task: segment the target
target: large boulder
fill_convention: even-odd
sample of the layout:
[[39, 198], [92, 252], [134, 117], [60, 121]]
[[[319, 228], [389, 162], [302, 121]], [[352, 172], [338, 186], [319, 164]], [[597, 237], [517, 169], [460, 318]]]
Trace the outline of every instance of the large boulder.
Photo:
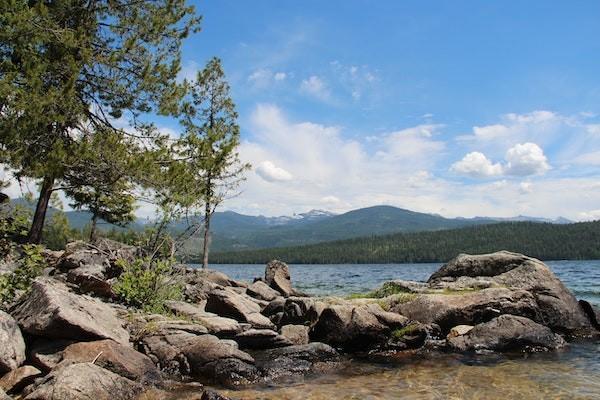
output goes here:
[[97, 339], [111, 339], [124, 344], [129, 343], [129, 334], [124, 328], [114, 309], [108, 305], [90, 297], [74, 294], [62, 283], [49, 278], [39, 277], [33, 283], [31, 289], [13, 308], [11, 312], [23, 330], [32, 335], [58, 339], [90, 340]]
[[472, 255], [462, 254], [452, 260], [431, 276], [428, 283], [431, 288], [444, 287], [452, 289], [452, 285], [462, 277], [471, 278], [476, 281], [490, 281], [492, 285], [505, 288], [512, 291], [525, 291], [531, 294], [535, 303], [535, 315], [531, 315], [527, 309], [525, 313], [515, 312], [504, 312], [523, 316], [549, 327], [555, 331], [575, 336], [589, 336], [594, 330], [590, 321], [575, 297], [544, 263], [536, 259], [519, 254], [505, 251], [482, 255]]
[[35, 390], [24, 398], [27, 400], [133, 400], [142, 392], [143, 387], [137, 383], [91, 363], [79, 363], [60, 367], [45, 377]]
[[338, 348], [342, 348], [349, 351], [356, 350], [365, 350], [385, 341], [389, 334], [390, 328], [379, 321], [377, 317], [365, 307], [359, 307], [351, 305], [334, 305], [328, 307], [323, 310], [317, 322], [312, 329], [310, 333], [310, 337], [312, 341], [324, 342]]
[[261, 307], [250, 299], [233, 291], [226, 288], [217, 288], [209, 293], [206, 304], [205, 310], [222, 316], [233, 318], [241, 322], [246, 322], [250, 324], [255, 328], [260, 329], [275, 329], [274, 325], [268, 318], [261, 314]]
[[67, 281], [77, 286], [81, 292], [94, 294], [98, 296], [110, 298], [115, 296], [112, 286], [105, 274], [105, 266], [97, 264], [88, 264], [68, 271], [67, 276]]
[[8, 314], [0, 310], [0, 374], [18, 368], [25, 360], [26, 356], [25, 351], [26, 349], [23, 337], [15, 319]]
[[265, 280], [266, 284], [280, 293], [285, 297], [293, 296], [294, 292], [292, 285], [288, 265], [283, 262], [277, 260], [273, 260], [267, 264], [265, 271]]
[[496, 351], [500, 352], [515, 351], [522, 351], [533, 352], [559, 349], [565, 345], [564, 339], [549, 328], [539, 324], [527, 318], [511, 315], [502, 315], [488, 322], [478, 325], [464, 334], [448, 338], [448, 346], [455, 351]]
[[279, 325], [298, 324], [314, 325], [317, 321], [321, 313], [328, 305], [323, 299], [304, 297], [294, 297], [296, 296], [287, 298], [284, 304], [283, 311]]
[[534, 320], [539, 319], [539, 311], [537, 302], [531, 293], [523, 290], [514, 290], [503, 288], [491, 288], [478, 291], [452, 292], [445, 294], [421, 294], [407, 301], [395, 304], [391, 310], [409, 318], [427, 324], [434, 323], [440, 326], [443, 332], [447, 333], [453, 327], [457, 325], [476, 325], [490, 320], [502, 314], [511, 314], [524, 316]]
[[160, 381], [160, 374], [151, 359], [130, 347], [118, 343], [112, 340], [107, 339], [96, 341], [75, 343], [67, 347], [62, 354], [62, 359], [78, 363], [92, 362], [117, 374], [132, 380], [148, 383], [152, 383]]

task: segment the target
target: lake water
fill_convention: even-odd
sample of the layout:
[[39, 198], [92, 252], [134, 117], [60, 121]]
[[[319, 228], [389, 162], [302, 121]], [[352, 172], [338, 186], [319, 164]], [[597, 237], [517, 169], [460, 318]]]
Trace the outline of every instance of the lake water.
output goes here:
[[[295, 383], [223, 393], [235, 399], [305, 400], [358, 399], [565, 399], [600, 399], [600, 343], [572, 343], [567, 351], [528, 355], [467, 356], [443, 354], [405, 358], [380, 364], [348, 360], [343, 368], [326, 375], [309, 377]], [[424, 280], [442, 264], [391, 264], [387, 265], [291, 265], [292, 282], [297, 289], [316, 295], [343, 295], [370, 290], [391, 279]], [[600, 305], [600, 261], [553, 261], [547, 263], [558, 276], [578, 297]], [[264, 265], [215, 265], [211, 267], [221, 271], [234, 279], [249, 281], [264, 274]]]

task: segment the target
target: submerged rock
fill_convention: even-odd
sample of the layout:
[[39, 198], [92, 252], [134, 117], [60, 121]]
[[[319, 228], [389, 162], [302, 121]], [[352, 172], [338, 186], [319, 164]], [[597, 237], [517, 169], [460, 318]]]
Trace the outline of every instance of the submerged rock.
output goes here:
[[114, 309], [108, 305], [90, 297], [77, 295], [69, 291], [65, 285], [53, 279], [40, 277], [33, 282], [31, 289], [13, 308], [11, 312], [23, 330], [32, 335], [60, 339], [88, 340], [99, 339], [111, 339], [124, 344], [129, 343], [129, 335], [123, 326]]
[[502, 315], [487, 322], [476, 326], [464, 335], [448, 338], [448, 344], [451, 349], [457, 351], [497, 351], [501, 352], [514, 351], [525, 351], [530, 352], [554, 350], [564, 347], [566, 343], [562, 337], [556, 334], [549, 328], [523, 317], [511, 315]]
[[23, 337], [15, 319], [8, 314], [0, 310], [0, 374], [18, 368], [25, 360], [25, 351], [26, 349]]

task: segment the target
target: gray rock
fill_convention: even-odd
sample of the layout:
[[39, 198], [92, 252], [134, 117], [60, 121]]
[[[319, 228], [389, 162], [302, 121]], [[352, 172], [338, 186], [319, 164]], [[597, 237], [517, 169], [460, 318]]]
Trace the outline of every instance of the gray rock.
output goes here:
[[23, 337], [15, 319], [8, 314], [0, 310], [0, 373], [6, 372], [18, 368], [25, 360], [25, 343]]
[[327, 307], [326, 303], [316, 298], [300, 297], [288, 297], [284, 305], [283, 315], [280, 324], [283, 325], [291, 324], [308, 325], [314, 325], [317, 321], [322, 311]]
[[445, 282], [453, 282], [462, 277], [470, 277], [476, 280], [489, 280], [496, 286], [502, 287], [514, 291], [524, 290], [530, 293], [533, 297], [536, 304], [535, 315], [517, 312], [502, 312], [523, 316], [549, 327], [555, 331], [564, 332], [574, 336], [588, 336], [592, 333], [593, 329], [589, 320], [573, 295], [545, 264], [538, 260], [520, 254], [503, 251], [495, 253], [475, 256], [463, 254], [446, 264], [438, 271], [432, 275], [428, 282], [432, 286]]
[[287, 339], [294, 345], [304, 345], [309, 343], [309, 332], [310, 328], [308, 326], [300, 325], [292, 325], [291, 324], [282, 326], [280, 330], [280, 334]]
[[273, 260], [267, 264], [265, 271], [265, 281], [267, 285], [281, 293], [285, 297], [293, 296], [294, 292], [292, 286], [288, 265], [283, 262], [277, 260]]
[[336, 350], [326, 344], [314, 342], [306, 345], [297, 345], [268, 350], [257, 355], [256, 358], [257, 365], [260, 369], [264, 377], [269, 381], [278, 381], [296, 376], [300, 377], [309, 374], [315, 374], [330, 371], [338, 367], [340, 362], [340, 357]]
[[264, 349], [288, 346], [292, 345], [293, 343], [285, 337], [272, 330], [264, 329], [251, 329], [236, 335], [235, 340], [242, 349]]
[[446, 338], [450, 338], [464, 335], [471, 331], [474, 327], [470, 325], [457, 325], [451, 329]]
[[579, 300], [579, 303], [582, 309], [587, 316], [593, 326], [598, 330], [600, 330], [600, 309], [594, 306], [587, 301], [583, 300]]
[[34, 380], [42, 375], [42, 372], [35, 367], [27, 365], [28, 366], [23, 366], [11, 371], [0, 378], [0, 388], [8, 393], [18, 393], [25, 387], [34, 382]]
[[434, 323], [439, 325], [444, 333], [448, 333], [451, 328], [457, 325], [476, 325], [490, 320], [502, 314], [511, 314], [524, 316], [534, 320], [539, 318], [538, 304], [532, 294], [523, 290], [514, 290], [502, 288], [491, 288], [478, 291], [467, 292], [456, 294], [426, 294], [418, 295], [412, 300], [394, 305], [391, 311], [401, 314], [411, 319], [427, 324]]
[[34, 391], [24, 398], [28, 400], [134, 400], [143, 390], [142, 385], [120, 376], [108, 370], [90, 363], [82, 363], [80, 364], [73, 364], [58, 368], [44, 378]]
[[261, 307], [249, 299], [247, 297], [226, 289], [219, 289], [217, 288], [209, 293], [205, 309], [210, 312], [223, 316], [233, 318], [241, 322], [246, 322], [250, 324], [255, 328], [260, 329], [275, 329], [274, 325], [268, 318], [261, 314]]
[[559, 349], [566, 344], [563, 338], [556, 334], [550, 329], [531, 320], [523, 317], [511, 315], [503, 315], [488, 322], [476, 326], [464, 335], [448, 338], [448, 346], [455, 351], [496, 351], [500, 352], [515, 351], [524, 351], [531, 352], [553, 350]]
[[62, 359], [62, 354], [65, 348], [74, 343], [74, 340], [58, 339], [37, 338], [32, 341], [28, 347], [28, 362], [46, 373], [53, 369], [57, 365], [59, 364]]
[[77, 363], [94, 362], [94, 364], [100, 366], [128, 379], [149, 383], [159, 382], [161, 379], [159, 372], [150, 358], [137, 351], [132, 348], [107, 339], [98, 341], [74, 343], [66, 348], [63, 353], [63, 361], [65, 360]]
[[315, 325], [310, 332], [310, 337], [312, 341], [317, 341], [326, 343], [349, 351], [356, 350], [364, 350], [386, 341], [390, 331], [389, 327], [381, 323], [374, 314], [370, 312], [367, 308], [348, 305], [333, 305], [324, 309]]
[[177, 315], [186, 317], [199, 324], [207, 328], [208, 332], [222, 338], [232, 337], [250, 327], [246, 324], [241, 324], [236, 320], [231, 318], [221, 317], [216, 314], [207, 312], [200, 307], [189, 303], [177, 301], [169, 301], [165, 303], [166, 308]]
[[257, 281], [252, 284], [247, 288], [247, 292], [250, 296], [270, 302], [281, 296], [281, 294], [276, 290], [270, 287], [265, 283], [261, 281]]
[[124, 344], [129, 343], [129, 335], [122, 325], [113, 308], [95, 299], [71, 293], [65, 285], [55, 280], [47, 278], [38, 278], [33, 282], [30, 292], [13, 308], [12, 313], [24, 331], [33, 335], [59, 339], [91, 340], [96, 339], [111, 339]]
[[114, 297], [115, 295], [111, 285], [104, 274], [105, 268], [103, 265], [95, 264], [89, 264], [68, 271], [67, 276], [67, 281], [74, 284], [79, 288], [81, 292], [94, 294], [98, 296], [110, 298]]
[[0, 400], [12, 400], [12, 398], [6, 394], [3, 390], [0, 389]]
[[204, 390], [200, 399], [201, 400], [231, 400], [231, 399], [220, 394], [212, 390]]

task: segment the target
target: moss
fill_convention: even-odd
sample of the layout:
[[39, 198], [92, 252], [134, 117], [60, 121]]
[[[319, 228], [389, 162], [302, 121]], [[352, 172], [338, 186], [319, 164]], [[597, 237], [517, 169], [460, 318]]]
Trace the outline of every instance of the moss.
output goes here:
[[396, 329], [391, 333], [391, 338], [396, 339], [394, 340], [399, 340], [405, 337], [405, 336], [413, 333], [418, 329], [419, 325], [414, 323], [412, 323], [402, 328]]
[[404, 287], [399, 285], [392, 281], [383, 284], [380, 288], [370, 292], [364, 293], [358, 293], [350, 294], [346, 299], [353, 299], [368, 298], [379, 299], [387, 297], [392, 295], [403, 294], [413, 294]]

